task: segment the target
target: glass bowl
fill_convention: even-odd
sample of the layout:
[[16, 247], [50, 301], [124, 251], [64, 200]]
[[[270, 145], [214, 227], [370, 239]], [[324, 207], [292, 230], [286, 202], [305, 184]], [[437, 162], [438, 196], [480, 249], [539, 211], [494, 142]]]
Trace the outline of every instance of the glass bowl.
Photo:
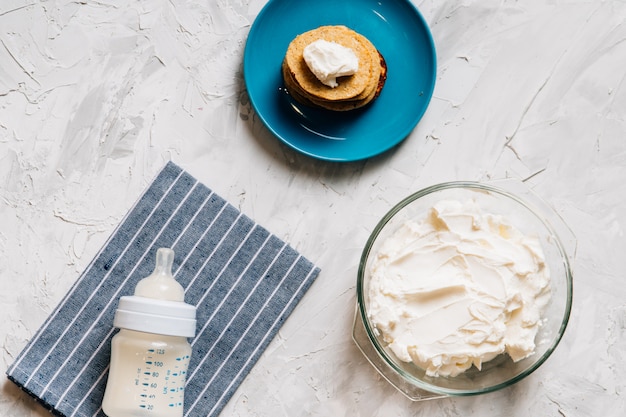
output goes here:
[[[572, 303], [572, 275], [568, 254], [574, 255], [576, 244], [574, 236], [559, 216], [520, 181], [506, 180], [492, 183], [462, 182], [449, 182], [432, 186], [410, 195], [391, 209], [377, 225], [366, 243], [360, 262], [357, 280], [357, 309], [354, 322], [353, 337], [358, 346], [374, 367], [395, 387], [412, 400], [421, 400], [447, 396], [475, 395], [494, 391], [512, 385], [530, 374], [546, 361], [561, 340], [567, 325]], [[535, 338], [535, 353], [515, 363], [504, 353], [483, 364], [481, 371], [473, 367], [454, 377], [428, 376], [425, 371], [416, 365], [398, 360], [384, 342], [380, 333], [372, 324], [368, 315], [368, 296], [371, 265], [382, 243], [407, 221], [423, 214], [437, 202], [450, 199], [464, 201], [472, 199], [478, 203], [482, 212], [501, 215], [524, 234], [536, 236], [540, 241], [550, 273], [551, 298], [543, 314], [543, 322]]]

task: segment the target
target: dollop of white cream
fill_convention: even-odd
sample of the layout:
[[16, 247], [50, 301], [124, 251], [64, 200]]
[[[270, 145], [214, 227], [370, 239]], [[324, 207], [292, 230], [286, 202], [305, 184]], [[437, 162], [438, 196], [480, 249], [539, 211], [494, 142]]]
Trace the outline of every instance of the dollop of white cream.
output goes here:
[[425, 370], [428, 376], [455, 376], [474, 366], [481, 370], [482, 364], [506, 352], [515, 362], [534, 354], [535, 344], [534, 340], [542, 321], [542, 313], [550, 298], [550, 275], [539, 239], [525, 235], [501, 216], [482, 212], [476, 202], [442, 201], [433, 206], [425, 217], [409, 221], [383, 243], [372, 265], [368, 299], [369, 318], [388, 346], [400, 360], [413, 363]]
[[306, 46], [303, 51], [303, 56], [307, 65], [314, 75], [324, 84], [333, 88], [338, 86], [337, 77], [353, 75], [358, 71], [358, 58], [353, 50], [337, 43], [319, 39]]

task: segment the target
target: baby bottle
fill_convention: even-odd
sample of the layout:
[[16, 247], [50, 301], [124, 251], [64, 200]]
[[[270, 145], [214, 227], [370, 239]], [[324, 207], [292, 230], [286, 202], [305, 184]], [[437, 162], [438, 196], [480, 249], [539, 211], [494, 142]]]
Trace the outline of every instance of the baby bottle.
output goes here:
[[155, 271], [137, 284], [133, 296], [124, 296], [120, 298], [113, 325], [121, 330], [112, 338], [110, 368], [102, 408], [107, 417], [141, 417], [145, 416], [158, 417], [183, 417], [184, 388], [191, 351], [187, 338], [195, 335], [196, 319], [196, 308], [184, 302], [184, 288], [172, 277], [171, 270], [174, 258], [174, 252], [166, 247], [157, 250]]

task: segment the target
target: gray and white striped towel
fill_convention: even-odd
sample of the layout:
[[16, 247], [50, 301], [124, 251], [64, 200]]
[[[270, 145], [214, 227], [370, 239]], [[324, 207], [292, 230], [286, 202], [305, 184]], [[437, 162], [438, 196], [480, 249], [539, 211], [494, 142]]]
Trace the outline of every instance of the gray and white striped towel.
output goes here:
[[152, 272], [158, 247], [172, 247], [176, 255], [173, 267], [174, 276], [186, 290], [185, 301], [197, 306], [197, 334], [191, 341], [193, 350], [185, 392], [185, 417], [217, 416], [319, 273], [319, 269], [290, 246], [243, 214], [171, 161], [164, 167], [54, 311], [6, 372], [8, 377], [57, 415], [79, 417], [104, 416], [100, 406], [107, 379], [111, 339], [116, 331], [111, 324], [120, 295], [131, 295], [137, 282]]

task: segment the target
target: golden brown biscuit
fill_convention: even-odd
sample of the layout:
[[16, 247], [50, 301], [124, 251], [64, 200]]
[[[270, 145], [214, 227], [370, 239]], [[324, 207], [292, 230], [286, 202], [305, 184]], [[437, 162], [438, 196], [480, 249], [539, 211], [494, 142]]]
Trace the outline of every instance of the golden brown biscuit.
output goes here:
[[[310, 95], [325, 100], [345, 100], [353, 98], [363, 92], [369, 83], [371, 74], [372, 58], [366, 45], [358, 39], [357, 33], [344, 26], [322, 26], [297, 36], [289, 45], [285, 58], [287, 66], [297, 84]], [[320, 39], [337, 43], [354, 51], [359, 61], [359, 70], [353, 76], [341, 77], [339, 81], [340, 87], [332, 88], [320, 82], [308, 67], [303, 57], [303, 51], [306, 46]]]
[[[281, 69], [286, 89], [296, 101], [306, 105], [336, 111], [346, 111], [364, 107], [379, 96], [387, 78], [387, 66], [383, 56], [366, 37], [344, 26], [323, 26], [298, 36], [290, 45], [283, 61]], [[353, 49], [359, 58], [359, 69], [355, 75], [338, 78], [339, 86], [333, 88], [321, 83], [309, 69], [302, 55], [304, 47], [319, 39], [337, 42]], [[357, 50], [349, 45], [355, 46]]]

